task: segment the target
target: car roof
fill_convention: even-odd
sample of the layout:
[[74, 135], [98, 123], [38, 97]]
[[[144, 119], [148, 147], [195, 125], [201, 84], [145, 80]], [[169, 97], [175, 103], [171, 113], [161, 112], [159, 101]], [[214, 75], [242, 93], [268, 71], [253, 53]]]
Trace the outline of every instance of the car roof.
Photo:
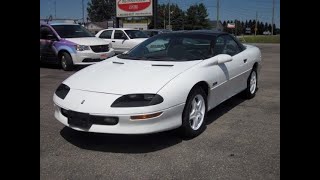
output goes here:
[[80, 24], [72, 23], [68, 23], [54, 22], [50, 22], [48, 23], [44, 22], [40, 22], [40, 25], [78, 25]]
[[80, 24], [70, 23], [48, 23], [51, 25], [78, 25]]
[[138, 30], [140, 29], [128, 28], [110, 28], [106, 29], [102, 29], [105, 30]]
[[229, 34], [230, 33], [220, 31], [210, 30], [181, 30], [179, 31], [173, 31], [165, 33], [166, 34], [182, 34], [180, 35], [187, 34], [202, 35], [218, 36], [219, 35], [225, 34]]
[[166, 31], [171, 32], [171, 30], [163, 29], [149, 29], [147, 30], [142, 30], [145, 31]]

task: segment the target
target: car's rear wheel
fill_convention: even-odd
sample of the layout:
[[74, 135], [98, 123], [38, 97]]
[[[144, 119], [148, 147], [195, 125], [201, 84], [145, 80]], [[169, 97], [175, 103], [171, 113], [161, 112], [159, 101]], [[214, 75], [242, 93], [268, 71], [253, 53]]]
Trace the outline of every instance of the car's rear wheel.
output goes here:
[[245, 98], [250, 99], [254, 97], [256, 93], [257, 89], [257, 72], [255, 68], [254, 68], [251, 73], [247, 81], [247, 88], [245, 89], [244, 94]]
[[183, 136], [184, 137], [189, 138], [193, 138], [199, 135], [205, 128], [205, 121], [207, 113], [207, 97], [205, 93], [201, 88], [197, 87], [190, 92], [190, 93], [187, 99], [187, 100], [182, 116], [182, 121], [181, 132]]
[[60, 61], [62, 69], [66, 71], [70, 71], [73, 70], [73, 63], [72, 58], [69, 53], [65, 52], [62, 52], [60, 57]]

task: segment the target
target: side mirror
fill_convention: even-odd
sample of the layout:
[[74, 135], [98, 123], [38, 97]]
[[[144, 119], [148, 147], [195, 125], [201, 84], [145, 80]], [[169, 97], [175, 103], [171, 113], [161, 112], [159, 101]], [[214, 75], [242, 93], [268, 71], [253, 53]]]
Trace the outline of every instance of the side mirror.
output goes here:
[[220, 64], [221, 64], [232, 61], [232, 57], [230, 55], [226, 54], [219, 54], [218, 56], [217, 54], [217, 59], [218, 59], [217, 63]]
[[129, 39], [125, 36], [122, 36], [121, 39], [125, 40]]

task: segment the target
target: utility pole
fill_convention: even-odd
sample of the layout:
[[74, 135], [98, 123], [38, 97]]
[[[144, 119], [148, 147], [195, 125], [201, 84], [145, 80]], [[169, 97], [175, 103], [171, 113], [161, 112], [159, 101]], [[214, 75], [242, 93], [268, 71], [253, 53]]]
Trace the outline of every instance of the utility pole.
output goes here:
[[217, 0], [217, 22], [216, 27], [218, 31], [219, 18], [219, 0]]
[[235, 18], [235, 36], [237, 36], [237, 20]]
[[272, 18], [272, 27], [271, 32], [272, 30], [271, 35], [273, 35], [274, 29], [273, 30], [274, 25], [273, 27], [274, 21], [274, 10], [275, 4], [275, 0], [273, 0], [273, 5]]
[[56, 1], [54, 1], [55, 14], [55, 20], [56, 18]]
[[256, 10], [256, 16], [255, 29], [255, 35], [256, 37], [257, 28], [257, 24], [258, 12]]
[[164, 13], [163, 11], [164, 15], [164, 28], [162, 29], [166, 29], [165, 24], [165, 14], [166, 14], [165, 10], [166, 8], [164, 6]]
[[170, 0], [169, 1], [169, 9], [168, 7], [169, 11], [169, 27], [171, 25], [170, 18], [171, 11], [170, 10], [170, 4], [171, 6]]
[[83, 25], [84, 23], [84, 0], [82, 0], [82, 13]]
[[153, 0], [153, 4], [154, 10], [153, 10], [154, 24], [154, 29], [158, 28], [157, 27], [157, 21], [158, 17], [157, 19], [158, 15], [158, 0]]

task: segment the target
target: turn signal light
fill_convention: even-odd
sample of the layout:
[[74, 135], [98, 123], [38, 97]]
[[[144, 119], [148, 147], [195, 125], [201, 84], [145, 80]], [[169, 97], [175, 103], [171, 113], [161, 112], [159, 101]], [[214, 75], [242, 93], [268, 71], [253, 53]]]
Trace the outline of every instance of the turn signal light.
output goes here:
[[144, 120], [157, 117], [161, 115], [163, 113], [161, 112], [157, 112], [157, 113], [150, 114], [138, 115], [129, 117], [132, 119], [130, 120]]

